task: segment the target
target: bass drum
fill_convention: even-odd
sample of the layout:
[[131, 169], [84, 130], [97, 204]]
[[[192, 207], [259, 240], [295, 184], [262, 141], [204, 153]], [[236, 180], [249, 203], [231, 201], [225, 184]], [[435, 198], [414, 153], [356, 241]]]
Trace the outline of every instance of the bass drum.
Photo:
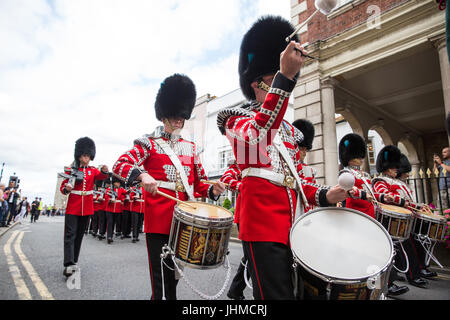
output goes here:
[[365, 214], [352, 209], [331, 207], [329, 208], [318, 208], [300, 217], [294, 224], [290, 233], [291, 248], [293, 252], [294, 260], [298, 265], [298, 270], [303, 286], [303, 299], [350, 300], [375, 300], [382, 299], [387, 293], [387, 286], [389, 273], [393, 264], [394, 251], [392, 238], [379, 222]]

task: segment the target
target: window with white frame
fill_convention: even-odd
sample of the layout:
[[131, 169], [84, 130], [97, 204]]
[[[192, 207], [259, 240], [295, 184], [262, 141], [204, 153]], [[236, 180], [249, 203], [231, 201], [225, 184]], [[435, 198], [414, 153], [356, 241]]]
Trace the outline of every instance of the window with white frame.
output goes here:
[[230, 160], [233, 159], [233, 154], [232, 150], [226, 150], [219, 152], [219, 169], [226, 169]]

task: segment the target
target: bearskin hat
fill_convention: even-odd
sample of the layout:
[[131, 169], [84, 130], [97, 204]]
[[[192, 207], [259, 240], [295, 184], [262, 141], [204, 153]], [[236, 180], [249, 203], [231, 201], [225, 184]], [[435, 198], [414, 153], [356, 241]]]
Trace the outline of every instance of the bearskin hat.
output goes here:
[[303, 133], [304, 139], [299, 143], [297, 144], [301, 147], [306, 147], [308, 151], [312, 149], [312, 145], [315, 134], [315, 130], [314, 126], [311, 121], [310, 121], [306, 119], [297, 119], [291, 124], [298, 129]]
[[79, 158], [80, 156], [85, 154], [89, 155], [91, 160], [94, 160], [96, 152], [96, 149], [94, 141], [88, 137], [83, 137], [78, 139], [75, 143], [74, 158], [76, 163], [79, 164]]
[[397, 173], [397, 177], [398, 179], [401, 175], [401, 174], [410, 172], [412, 169], [411, 165], [407, 157], [403, 154], [401, 154], [399, 165]]
[[174, 74], [166, 78], [161, 85], [156, 97], [155, 106], [155, 111], [156, 117], [160, 122], [165, 118], [180, 118], [189, 119], [196, 102], [196, 89], [192, 80], [184, 74]]
[[366, 143], [363, 138], [359, 134], [351, 133], [346, 135], [340, 140], [338, 148], [339, 148], [339, 159], [340, 163], [344, 166], [348, 166], [348, 162], [353, 159], [361, 158], [365, 159], [367, 148]]
[[[260, 77], [277, 72], [280, 67], [280, 53], [286, 48], [287, 44], [284, 39], [295, 31], [294, 27], [286, 20], [280, 16], [267, 15], [259, 18], [247, 32], [244, 36], [240, 47], [239, 66], [238, 68], [240, 80], [240, 87], [245, 97], [250, 100], [256, 99], [251, 83]], [[298, 42], [297, 34], [291, 39]]]
[[401, 151], [395, 146], [393, 145], [389, 145], [384, 147], [380, 150], [380, 151], [377, 156], [376, 163], [376, 169], [378, 173], [381, 173], [388, 169], [393, 168], [398, 168], [399, 166], [400, 159], [401, 155]]

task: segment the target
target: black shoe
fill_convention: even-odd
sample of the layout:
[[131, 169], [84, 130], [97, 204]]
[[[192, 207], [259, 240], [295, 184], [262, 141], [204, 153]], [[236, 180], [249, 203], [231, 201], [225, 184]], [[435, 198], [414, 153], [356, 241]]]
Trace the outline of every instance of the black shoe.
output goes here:
[[107, 242], [109, 244], [111, 244], [113, 241], [113, 239], [108, 239]]
[[135, 241], [138, 242], [139, 240], [139, 238], [136, 238]]
[[124, 235], [121, 237], [126, 238], [133, 238], [129, 235]]
[[132, 243], [136, 243], [137, 240], [133, 238], [132, 241]]
[[420, 288], [427, 288], [428, 282], [425, 280], [421, 278], [417, 278], [417, 279], [407, 281], [410, 283], [410, 284]]
[[240, 295], [235, 295], [230, 292], [228, 292], [227, 295], [227, 297], [233, 300], [245, 300], [245, 298], [242, 294]]
[[[69, 266], [68, 266], [64, 268], [63, 275], [68, 278], [69, 277], [76, 271], [72, 268], [71, 267], [75, 266], [73, 265]], [[70, 271], [69, 269], [70, 267]]]
[[422, 269], [421, 271], [420, 269], [420, 273], [421, 277], [426, 278], [432, 278], [437, 276], [437, 273], [432, 271], [430, 271], [426, 269]]
[[97, 236], [97, 234], [93, 233], [92, 234], [92, 235], [95, 239]]
[[409, 291], [409, 288], [406, 286], [397, 286], [396, 284], [392, 284], [388, 289], [388, 296], [395, 296], [403, 294]]

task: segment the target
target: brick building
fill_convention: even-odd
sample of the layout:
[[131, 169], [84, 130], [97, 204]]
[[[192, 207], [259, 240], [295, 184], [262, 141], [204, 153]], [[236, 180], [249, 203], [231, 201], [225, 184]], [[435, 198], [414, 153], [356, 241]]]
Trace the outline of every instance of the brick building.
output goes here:
[[[450, 110], [450, 69], [445, 40], [445, 11], [440, 11], [435, 0], [417, 0], [413, 1], [397, 0], [340, 0], [337, 7], [327, 15], [318, 13], [298, 33], [309, 54], [319, 58], [318, 60], [307, 59], [301, 71], [301, 76], [294, 91], [294, 119], [307, 118], [315, 124], [316, 132], [313, 149], [306, 160], [317, 169], [321, 182], [334, 185], [337, 180], [338, 162], [335, 114], [341, 114], [349, 123], [353, 131], [368, 139], [368, 130], [375, 130], [382, 138], [384, 143], [397, 145], [407, 152], [414, 170], [432, 167], [432, 155], [450, 143], [445, 130], [445, 116]], [[308, 18], [315, 10], [314, 0], [291, 0], [291, 21], [295, 27]]]

